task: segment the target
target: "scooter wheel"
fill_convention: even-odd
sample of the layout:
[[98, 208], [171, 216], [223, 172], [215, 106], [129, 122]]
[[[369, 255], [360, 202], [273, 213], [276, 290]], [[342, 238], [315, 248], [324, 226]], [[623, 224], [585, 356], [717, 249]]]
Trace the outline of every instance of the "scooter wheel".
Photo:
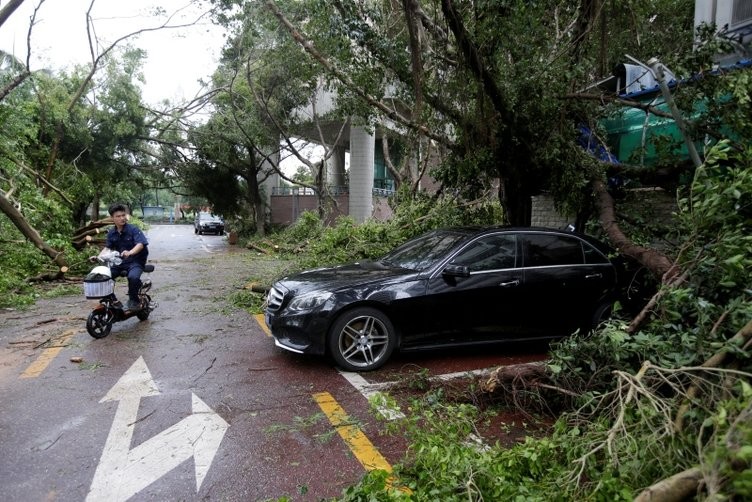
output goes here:
[[87, 332], [93, 337], [98, 339], [106, 337], [111, 332], [112, 324], [106, 310], [95, 310], [89, 315], [86, 324]]
[[151, 298], [148, 294], [144, 294], [151, 288], [151, 281], [147, 279], [141, 289], [140, 294], [141, 309], [136, 312], [136, 316], [140, 321], [144, 321], [148, 319], [150, 312], [152, 311]]

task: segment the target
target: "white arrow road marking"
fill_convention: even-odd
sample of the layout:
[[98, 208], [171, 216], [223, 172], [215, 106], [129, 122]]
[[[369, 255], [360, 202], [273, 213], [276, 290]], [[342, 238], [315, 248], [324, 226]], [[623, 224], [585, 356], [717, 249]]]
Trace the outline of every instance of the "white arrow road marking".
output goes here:
[[117, 411], [86, 501], [125, 501], [188, 459], [194, 457], [197, 493], [202, 484], [229, 424], [225, 421], [194, 394], [192, 394], [192, 414], [169, 428], [132, 449], [130, 448], [141, 398], [160, 394], [142, 357], [136, 361], [100, 402], [119, 401]]

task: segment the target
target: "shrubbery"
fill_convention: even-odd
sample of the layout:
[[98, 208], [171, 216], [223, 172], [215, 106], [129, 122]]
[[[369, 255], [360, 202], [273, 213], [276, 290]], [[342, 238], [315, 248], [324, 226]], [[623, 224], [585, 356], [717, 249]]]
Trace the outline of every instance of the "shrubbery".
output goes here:
[[369, 221], [358, 225], [351, 217], [342, 217], [332, 226], [325, 226], [314, 212], [304, 212], [296, 222], [271, 238], [296, 261], [300, 269], [346, 263], [364, 259], [374, 259], [382, 256], [395, 247], [409, 239], [434, 228], [464, 225], [484, 225], [501, 224], [502, 212], [498, 202], [480, 202], [467, 206], [460, 205], [453, 197], [432, 197], [422, 193], [411, 196], [404, 189], [395, 196], [399, 203], [394, 205], [394, 218], [385, 222]]

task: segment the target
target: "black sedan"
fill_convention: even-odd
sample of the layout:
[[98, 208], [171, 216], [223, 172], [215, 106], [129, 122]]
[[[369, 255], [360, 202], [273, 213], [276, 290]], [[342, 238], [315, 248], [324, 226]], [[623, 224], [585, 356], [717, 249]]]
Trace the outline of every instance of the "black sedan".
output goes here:
[[210, 233], [223, 236], [225, 229], [224, 221], [218, 216], [211, 214], [212, 213], [201, 212], [196, 217], [194, 221], [194, 233], [201, 235], [206, 233]]
[[627, 285], [633, 280], [634, 269], [605, 244], [587, 235], [544, 228], [455, 228], [435, 230], [407, 242], [379, 260], [307, 271], [281, 279], [271, 287], [265, 302], [265, 318], [277, 346], [297, 353], [330, 355], [341, 368], [353, 371], [373, 370], [383, 365], [394, 351], [564, 337], [580, 329], [589, 330], [610, 315], [614, 302], [623, 301]]

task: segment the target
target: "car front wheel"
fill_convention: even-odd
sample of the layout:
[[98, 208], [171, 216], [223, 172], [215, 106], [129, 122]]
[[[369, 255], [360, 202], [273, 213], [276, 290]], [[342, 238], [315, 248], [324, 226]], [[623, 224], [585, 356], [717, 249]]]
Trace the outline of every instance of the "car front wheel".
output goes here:
[[348, 311], [338, 318], [332, 327], [329, 336], [329, 350], [337, 365], [349, 371], [368, 371], [377, 369], [385, 363], [394, 351], [397, 341], [396, 334], [391, 322], [386, 315], [377, 309], [366, 307], [362, 307]]

